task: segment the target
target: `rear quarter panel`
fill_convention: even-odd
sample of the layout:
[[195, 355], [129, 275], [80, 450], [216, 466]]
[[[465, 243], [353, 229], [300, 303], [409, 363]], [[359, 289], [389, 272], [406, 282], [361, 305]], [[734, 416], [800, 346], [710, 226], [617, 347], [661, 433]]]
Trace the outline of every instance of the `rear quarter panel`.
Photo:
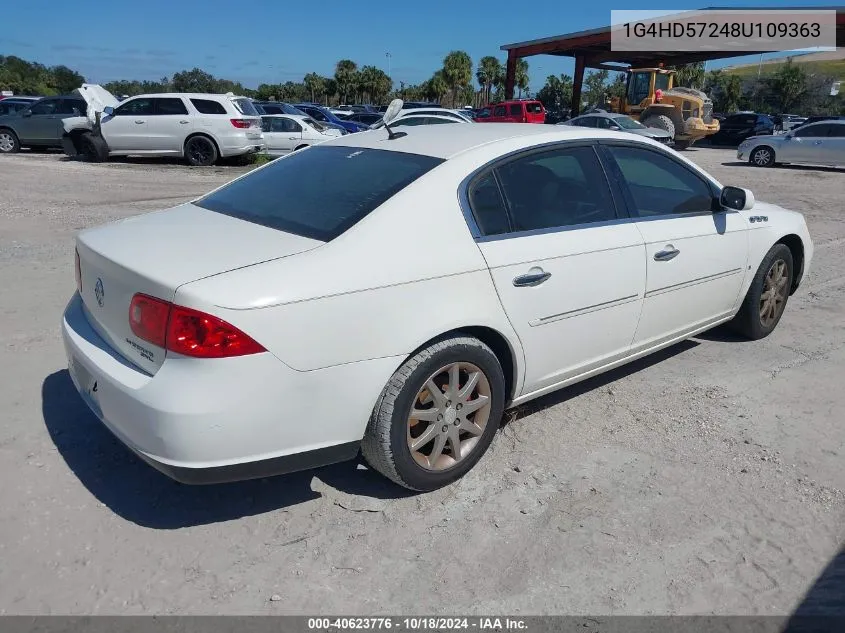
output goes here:
[[522, 376], [522, 348], [503, 310], [485, 262], [469, 230], [458, 203], [458, 186], [472, 165], [451, 165], [449, 160], [389, 200], [341, 236], [311, 252], [257, 265], [187, 284], [177, 291], [175, 302], [211, 312], [247, 332], [290, 367], [303, 371], [382, 357], [405, 357], [429, 340], [445, 332], [467, 326], [484, 326], [496, 330], [510, 343], [518, 375]]

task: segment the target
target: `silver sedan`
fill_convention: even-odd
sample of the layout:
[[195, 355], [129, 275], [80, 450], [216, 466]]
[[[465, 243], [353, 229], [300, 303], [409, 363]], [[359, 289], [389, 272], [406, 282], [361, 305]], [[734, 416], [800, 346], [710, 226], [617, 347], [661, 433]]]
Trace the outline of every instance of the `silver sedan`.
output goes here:
[[626, 132], [650, 138], [654, 140], [668, 145], [672, 144], [672, 136], [664, 130], [645, 126], [628, 115], [603, 112], [594, 112], [576, 117], [568, 121], [557, 124], [566, 125], [597, 128]]
[[737, 151], [737, 158], [760, 167], [769, 167], [779, 163], [803, 163], [834, 166], [845, 165], [845, 121], [837, 120], [828, 120], [802, 126], [783, 135], [758, 136], [747, 139], [740, 144]]

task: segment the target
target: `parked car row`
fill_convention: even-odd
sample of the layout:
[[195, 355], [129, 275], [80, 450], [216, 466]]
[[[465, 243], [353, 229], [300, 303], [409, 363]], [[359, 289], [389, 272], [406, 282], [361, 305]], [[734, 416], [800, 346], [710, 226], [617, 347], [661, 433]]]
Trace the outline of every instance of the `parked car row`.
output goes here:
[[804, 163], [835, 166], [845, 166], [845, 120], [830, 119], [803, 125], [782, 135], [767, 135], [748, 138], [740, 143], [737, 152], [737, 158], [760, 167], [769, 167], [783, 163]]

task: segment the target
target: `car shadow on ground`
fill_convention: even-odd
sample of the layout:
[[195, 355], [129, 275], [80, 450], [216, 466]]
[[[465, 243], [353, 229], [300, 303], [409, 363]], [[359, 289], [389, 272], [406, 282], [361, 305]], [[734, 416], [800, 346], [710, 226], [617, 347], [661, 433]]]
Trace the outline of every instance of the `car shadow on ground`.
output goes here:
[[235, 483], [204, 486], [189, 486], [173, 481], [142, 461], [113, 436], [91, 412], [78, 395], [67, 371], [63, 370], [49, 375], [42, 384], [42, 413], [47, 430], [59, 453], [80, 481], [97, 500], [125, 519], [144, 527], [159, 529], [173, 529], [219, 522], [265, 513], [317, 499], [322, 495], [312, 489], [312, 480], [316, 474], [322, 482], [345, 493], [383, 499], [398, 498], [412, 494], [370, 470], [358, 468], [360, 462], [354, 461], [277, 477]]
[[801, 602], [792, 614], [785, 628], [783, 633], [797, 633], [823, 631], [845, 631], [845, 547], [844, 545], [828, 564], [806, 594]]

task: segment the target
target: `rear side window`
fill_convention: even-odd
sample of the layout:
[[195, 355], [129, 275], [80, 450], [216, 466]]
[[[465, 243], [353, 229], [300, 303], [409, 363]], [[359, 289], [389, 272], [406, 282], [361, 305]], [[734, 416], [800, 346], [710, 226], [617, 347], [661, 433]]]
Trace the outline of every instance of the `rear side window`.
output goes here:
[[470, 186], [468, 192], [468, 200], [477, 225], [483, 235], [487, 236], [508, 233], [510, 229], [507, 211], [498, 186], [492, 172], [488, 173], [474, 181]]
[[223, 187], [196, 202], [202, 208], [279, 230], [322, 241], [330, 241], [347, 230], [391, 197], [442, 162], [439, 158], [392, 151], [331, 146], [319, 146], [294, 153]]
[[251, 101], [246, 98], [235, 98], [230, 100], [237, 110], [242, 114], [248, 116], [259, 116], [258, 112]]
[[156, 114], [161, 115], [178, 115], [189, 114], [181, 98], [158, 98], [156, 101]]
[[537, 102], [531, 103], [526, 103], [526, 110], [530, 113], [534, 114], [538, 114], [543, 112], [543, 108], [541, 103]]
[[521, 116], [523, 112], [522, 108], [522, 104], [511, 104], [509, 107], [509, 111], [511, 115], [514, 115]]
[[830, 124], [828, 134], [829, 137], [841, 138], [845, 138], [845, 125], [841, 124]]
[[191, 101], [192, 105], [196, 108], [199, 113], [204, 114], [227, 114], [225, 107], [219, 102], [212, 100], [192, 98]]
[[494, 110], [493, 116], [498, 117], [505, 116], [506, 114], [506, 110], [505, 106], [496, 106]]

